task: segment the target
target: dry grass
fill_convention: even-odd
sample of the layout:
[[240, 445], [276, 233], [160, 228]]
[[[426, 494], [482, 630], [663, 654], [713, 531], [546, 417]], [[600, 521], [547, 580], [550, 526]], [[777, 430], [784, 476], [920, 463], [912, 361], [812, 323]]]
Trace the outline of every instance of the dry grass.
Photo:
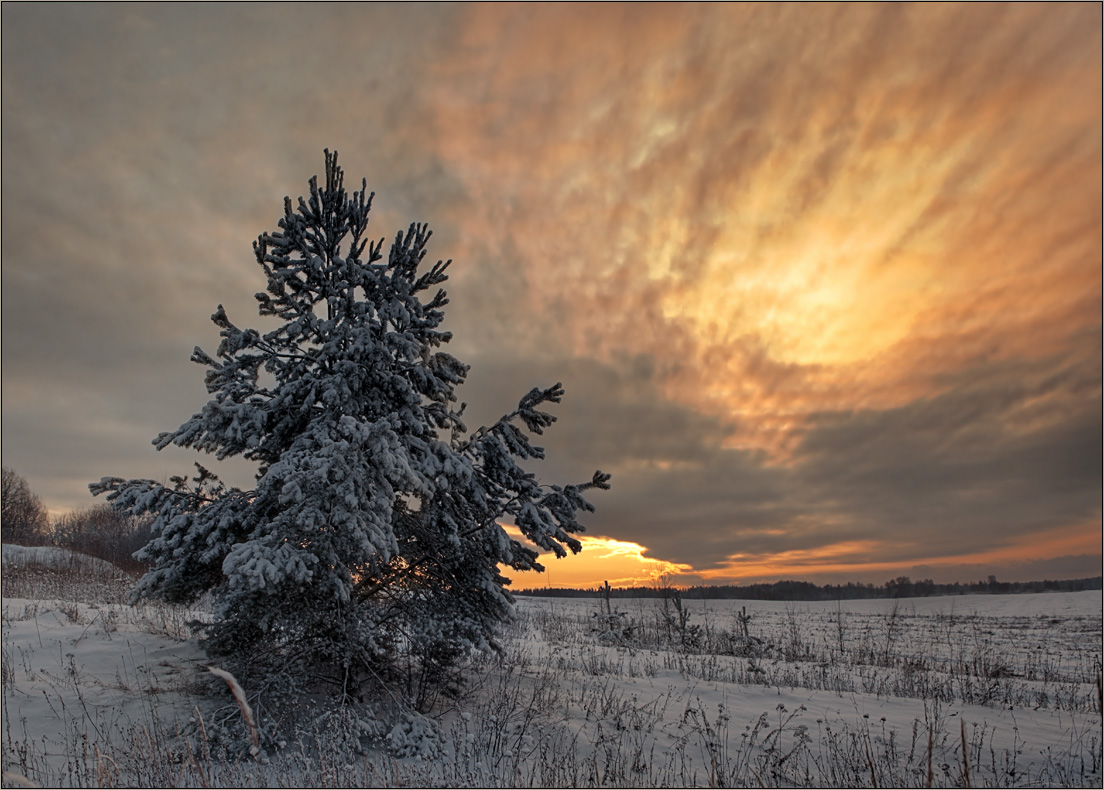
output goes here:
[[[504, 654], [473, 656], [466, 693], [428, 717], [375, 721], [366, 707], [301, 718], [291, 732], [272, 733], [235, 677], [221, 669], [208, 668], [230, 691], [193, 686], [184, 718], [164, 707], [164, 694], [152, 676], [127, 675], [119, 680], [148, 703], [142, 716], [112, 720], [53, 701], [64, 724], [63, 761], [46, 752], [5, 705], [3, 728], [3, 786], [46, 786], [359, 787], [555, 787], [818, 786], [822, 787], [1101, 786], [1100, 660], [1083, 670], [1084, 655], [995, 652], [1001, 623], [963, 616], [927, 623], [927, 632], [903, 609], [881, 619], [848, 614], [812, 627], [796, 606], [780, 613], [775, 623], [746, 615], [729, 630], [718, 613], [691, 633], [689, 618], [652, 618], [638, 611], [616, 639], [592, 632], [593, 618], [557, 603], [556, 614], [528, 604], [501, 635]], [[745, 696], [752, 690], [784, 696], [791, 684], [807, 697], [816, 693], [914, 700], [920, 714], [904, 731], [864, 718], [817, 714], [792, 701], [744, 722], [730, 705], [704, 704], [694, 689], [728, 687]], [[1038, 688], [1046, 688], [1048, 707], [1069, 722], [1069, 745], [1041, 754], [994, 746], [993, 727], [982, 721], [954, 728], [949, 706], [982, 700], [996, 713], [1003, 697], [1040, 703]], [[133, 626], [188, 640], [187, 613], [118, 606], [110, 600], [70, 606], [63, 617], [88, 629]], [[25, 589], [48, 589], [52, 600], [97, 592], [87, 581], [40, 568], [17, 581]], [[4, 691], [45, 666], [4, 646]], [[82, 676], [59, 659], [57, 681], [81, 691]], [[625, 679], [636, 678], [649, 695], [638, 696]], [[1012, 622], [1008, 640], [1023, 636], [1022, 624]], [[936, 651], [935, 642], [954, 635], [952, 647]], [[31, 603], [20, 616], [36, 617], [41, 609]], [[915, 643], [916, 634], [928, 633], [930, 642]]]
[[26, 563], [4, 562], [0, 586], [4, 598], [24, 598], [34, 600], [65, 600], [74, 602], [123, 604], [127, 602], [130, 591], [138, 577], [101, 561], [74, 554], [63, 563], [45, 563], [34, 561]]

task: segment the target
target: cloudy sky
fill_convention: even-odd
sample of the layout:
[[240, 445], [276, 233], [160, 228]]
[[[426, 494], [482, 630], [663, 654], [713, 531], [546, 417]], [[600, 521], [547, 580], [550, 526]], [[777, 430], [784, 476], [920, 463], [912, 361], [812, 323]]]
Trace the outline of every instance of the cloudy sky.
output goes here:
[[[256, 325], [252, 294], [264, 287], [250, 245], [323, 168], [323, 147], [338, 150], [349, 179], [374, 189], [376, 238], [423, 220], [436, 229], [431, 255], [455, 260], [449, 285], [452, 352], [473, 367], [462, 393], [473, 428], [511, 409], [529, 387], [565, 384], [540, 477], [553, 483], [587, 479], [596, 467], [613, 474], [613, 491], [597, 494], [585, 552], [520, 585], [628, 583], [668, 571], [685, 583], [806, 578], [814, 581], [1073, 577], [1100, 574], [1102, 471], [1102, 14], [1100, 5], [403, 6], [3, 4], [2, 462], [25, 477], [54, 513], [94, 505], [87, 484], [106, 475], [166, 478], [203, 459], [181, 450], [154, 451], [152, 437], [177, 427], [204, 404], [203, 369], [187, 361], [194, 345], [217, 347], [211, 312], [222, 302], [238, 326]], [[247, 484], [248, 468], [226, 470]]]

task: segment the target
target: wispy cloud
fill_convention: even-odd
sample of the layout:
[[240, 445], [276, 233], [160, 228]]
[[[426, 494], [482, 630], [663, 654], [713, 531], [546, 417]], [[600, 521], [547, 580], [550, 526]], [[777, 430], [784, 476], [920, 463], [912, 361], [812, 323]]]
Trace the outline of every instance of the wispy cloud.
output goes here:
[[124, 448], [181, 422], [203, 402], [202, 379], [186, 361], [191, 346], [215, 343], [207, 317], [219, 301], [246, 324], [259, 283], [248, 243], [275, 222], [283, 194], [300, 194], [328, 145], [377, 192], [376, 233], [388, 236], [411, 220], [429, 220], [437, 230], [433, 252], [454, 259], [449, 320], [457, 355], [475, 365], [465, 393], [474, 420], [492, 419], [532, 385], [564, 381], [568, 395], [548, 439], [550, 476], [586, 477], [595, 466], [615, 473], [614, 490], [597, 501], [593, 534], [647, 547], [644, 556], [710, 573], [830, 562], [853, 568], [1012, 556], [1064, 529], [1099, 538], [1101, 402], [1101, 9], [1093, 5], [494, 5], [302, 8], [124, 6], [4, 7], [4, 455], [53, 501], [82, 504], [74, 479], [110, 473], [142, 474], [151, 451]]

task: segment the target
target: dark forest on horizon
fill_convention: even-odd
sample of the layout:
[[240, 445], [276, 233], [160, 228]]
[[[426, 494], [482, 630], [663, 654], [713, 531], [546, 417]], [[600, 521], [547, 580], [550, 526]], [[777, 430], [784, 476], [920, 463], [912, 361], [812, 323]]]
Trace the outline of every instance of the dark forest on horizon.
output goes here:
[[822, 601], [921, 597], [978, 594], [1001, 594], [1059, 592], [1076, 592], [1102, 589], [1102, 576], [1075, 579], [1020, 582], [1003, 582], [990, 575], [986, 580], [974, 582], [936, 583], [929, 579], [914, 581], [902, 575], [881, 585], [857, 583], [818, 585], [810, 582], [791, 580], [743, 585], [729, 585], [677, 587], [666, 585], [601, 588], [553, 588], [514, 590], [514, 594], [537, 597], [585, 598], [606, 596], [625, 599], [648, 598], [662, 598], [677, 590], [683, 599], [723, 600]]

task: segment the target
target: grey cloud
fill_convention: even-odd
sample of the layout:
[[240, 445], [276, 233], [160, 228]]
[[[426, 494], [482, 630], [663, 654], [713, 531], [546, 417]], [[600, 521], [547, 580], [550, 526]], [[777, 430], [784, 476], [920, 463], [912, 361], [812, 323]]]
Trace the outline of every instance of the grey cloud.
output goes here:
[[558, 420], [537, 441], [548, 449], [550, 463], [559, 458], [558, 466], [577, 470], [587, 477], [596, 466], [610, 472], [625, 466], [663, 462], [700, 464], [707, 460], [723, 436], [723, 423], [666, 400], [656, 389], [654, 362], [645, 357], [623, 360], [621, 364], [610, 364], [583, 357], [519, 358], [477, 355], [463, 360], [473, 366], [467, 384], [460, 392], [461, 398], [471, 404], [466, 417], [471, 428], [484, 424], [515, 407], [519, 398], [535, 386], [546, 387], [560, 381], [566, 390], [562, 403], [547, 406]]
[[[387, 238], [411, 221], [430, 217], [458, 195], [432, 154], [418, 147], [418, 118], [408, 110], [429, 52], [447, 27], [450, 11], [335, 7], [331, 9], [149, 6], [38, 6], [4, 7], [3, 333], [4, 463], [43, 470], [81, 457], [89, 478], [122, 472], [109, 462], [131, 434], [99, 435], [95, 429], [123, 413], [143, 437], [120, 466], [133, 471], [155, 432], [176, 426], [203, 402], [202, 373], [187, 361], [194, 344], [213, 350], [219, 336], [208, 318], [220, 301], [242, 326], [257, 325], [253, 293], [264, 288], [249, 245], [259, 232], [275, 228], [284, 195], [304, 194], [308, 177], [321, 171], [323, 146], [339, 149], [351, 173], [368, 175], [380, 195], [375, 226]], [[54, 508], [86, 497], [86, 481], [55, 483], [45, 474], [39, 490]], [[417, 23], [420, 34], [397, 51], [381, 33], [401, 23]]]
[[821, 415], [800, 446], [797, 477], [826, 511], [850, 519], [889, 544], [896, 542], [908, 551], [978, 552], [1005, 545], [1018, 536], [1099, 517], [1101, 488], [1101, 397], [1068, 398], [1067, 378], [1079, 379], [1091, 386], [1094, 370], [1063, 368], [1068, 359], [1051, 359], [1033, 363], [1013, 363], [961, 375], [959, 385], [937, 397], [916, 401], [895, 409]]
[[[1013, 546], [1022, 537], [1099, 517], [1101, 468], [1099, 439], [1102, 433], [1100, 397], [1070, 401], [1066, 392], [1093, 384], [1093, 371], [1070, 368], [1068, 359], [1051, 359], [1030, 364], [1021, 362], [961, 373], [958, 384], [940, 396], [896, 408], [822, 414], [810, 428], [789, 466], [772, 464], [759, 453], [721, 448], [722, 425], [663, 399], [651, 379], [589, 361], [561, 360], [535, 371], [519, 361], [485, 371], [498, 385], [521, 392], [552, 377], [565, 381], [568, 392], [545, 441], [554, 473], [570, 472], [571, 479], [584, 479], [595, 466], [615, 473], [613, 490], [594, 496], [599, 511], [589, 519], [592, 532], [641, 543], [657, 558], [692, 564], [697, 571], [723, 566], [728, 556], [739, 553], [754, 558], [797, 549], [811, 552], [843, 542], [870, 541], [875, 547], [865, 555], [852, 554], [847, 561], [906, 562], [939, 554], [964, 555]], [[675, 461], [664, 469], [656, 461]]]
[[[184, 421], [203, 402], [202, 371], [186, 361], [192, 347], [218, 344], [208, 316], [221, 301], [239, 326], [257, 325], [252, 294], [262, 287], [249, 244], [321, 168], [321, 147], [338, 148], [349, 176], [377, 191], [374, 233], [389, 239], [412, 220], [428, 220], [437, 232], [430, 254], [454, 259], [448, 326], [458, 333], [452, 351], [474, 367], [465, 397], [473, 425], [495, 419], [531, 387], [563, 381], [567, 394], [543, 443], [551, 456], [540, 474], [555, 481], [587, 479], [595, 467], [615, 473], [613, 491], [596, 495], [590, 532], [642, 543], [657, 557], [711, 569], [736, 552], [754, 556], [869, 539], [885, 546], [870, 560], [907, 561], [931, 550], [977, 551], [1056, 525], [1100, 516], [1100, 281], [1084, 274], [1086, 260], [1098, 263], [1100, 206], [1099, 173], [1099, 7], [797, 6], [325, 6], [3, 5], [3, 258], [4, 456], [54, 505], [84, 501], [87, 481], [108, 473], [150, 476], [187, 471], [191, 457], [152, 456], [151, 437]], [[931, 380], [937, 394], [880, 409], [864, 404], [863, 371], [786, 363], [750, 328], [712, 339], [664, 313], [664, 296], [692, 285], [734, 227], [743, 233], [741, 255], [761, 255], [853, 172], [869, 168], [868, 150], [899, 150], [906, 171], [964, 140], [977, 149], [950, 167], [931, 201], [906, 220], [897, 247], [921, 249], [940, 233], [954, 262], [985, 261], [994, 275], [975, 290], [986, 304], [938, 304], [921, 317], [925, 337], [900, 344], [903, 390]], [[750, 435], [818, 408], [789, 464], [722, 444], [737, 427]], [[772, 402], [761, 423], [702, 406], [698, 392], [723, 377], [736, 403]], [[1055, 285], [1026, 310], [1012, 296], [1069, 275], [1085, 285], [1075, 300]], [[793, 177], [779, 201], [756, 204], [755, 185], [773, 183], [777, 167]], [[667, 244], [674, 249], [663, 277], [646, 274]], [[786, 305], [733, 304], [733, 312], [781, 308]]]
[[[591, 533], [637, 542], [648, 547], [652, 556], [675, 562], [691, 562], [699, 569], [722, 563], [727, 555], [739, 551], [778, 549], [781, 544], [791, 547], [803, 539], [799, 534], [766, 535], [781, 528], [798, 526], [813, 504], [794, 501], [785, 471], [766, 466], [761, 453], [722, 449], [726, 424], [666, 399], [657, 388], [658, 373], [653, 362], [631, 358], [612, 365], [585, 358], [474, 358], [466, 359], [473, 369], [460, 397], [470, 403], [470, 429], [490, 421], [510, 409], [529, 388], [562, 381], [566, 392], [562, 403], [548, 407], [558, 420], [536, 441], [547, 450], [548, 460], [534, 467], [544, 482], [574, 482], [587, 480], [595, 468], [614, 474], [612, 490], [592, 495], [598, 512], [585, 519]], [[504, 402], [503, 393], [516, 393]]]
[[784, 475], [763, 465], [761, 454], [721, 449], [725, 424], [666, 399], [657, 389], [657, 372], [652, 361], [626, 359], [615, 365], [584, 358], [535, 358], [476, 357], [463, 360], [473, 365], [468, 383], [459, 394], [469, 405], [469, 429], [484, 424], [514, 407], [518, 398], [534, 386], [548, 386], [560, 380], [565, 388], [564, 402], [548, 407], [558, 421], [534, 440], [546, 449], [548, 461], [533, 466], [543, 482], [585, 482], [596, 468], [613, 474], [612, 490], [591, 496], [598, 511], [584, 520], [590, 533], [638, 542], [650, 548], [650, 556], [705, 567], [746, 546], [758, 529], [774, 529], [792, 523], [800, 513], [787, 501]]

